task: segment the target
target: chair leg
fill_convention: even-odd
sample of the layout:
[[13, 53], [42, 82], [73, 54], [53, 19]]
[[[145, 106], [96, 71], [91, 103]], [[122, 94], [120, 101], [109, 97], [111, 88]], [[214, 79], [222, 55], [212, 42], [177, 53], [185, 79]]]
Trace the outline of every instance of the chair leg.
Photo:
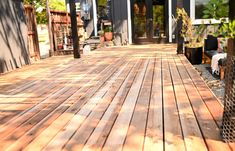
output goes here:
[[224, 74], [225, 70], [223, 66], [220, 66], [220, 80], [223, 80], [224, 78]]

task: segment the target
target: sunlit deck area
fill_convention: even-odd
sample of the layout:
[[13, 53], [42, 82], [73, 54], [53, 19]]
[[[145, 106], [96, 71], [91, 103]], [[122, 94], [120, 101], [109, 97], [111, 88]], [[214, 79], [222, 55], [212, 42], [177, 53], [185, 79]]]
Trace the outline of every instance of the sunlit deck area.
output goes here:
[[154, 45], [149, 47], [137, 46], [101, 49], [74, 61], [73, 56], [63, 56], [53, 57], [4, 75], [0, 75], [0, 150], [29, 150], [33, 151], [40, 150], [72, 150], [76, 151], [81, 150], [124, 150], [135, 151], [139, 150], [152, 151], [226, 151], [235, 150], [235, 145], [224, 143], [221, 138], [220, 131], [223, 107], [207, 86], [198, 73], [183, 55], [176, 55], [176, 48], [172, 45]]

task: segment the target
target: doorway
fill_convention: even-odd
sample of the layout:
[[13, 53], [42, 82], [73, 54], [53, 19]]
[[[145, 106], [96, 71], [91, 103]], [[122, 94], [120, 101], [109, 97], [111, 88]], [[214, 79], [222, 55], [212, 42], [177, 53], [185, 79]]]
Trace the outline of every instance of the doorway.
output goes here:
[[132, 27], [133, 42], [138, 44], [139, 43], [165, 43], [167, 39], [166, 34], [165, 27], [165, 10], [166, 6], [165, 4], [165, 0], [132, 0]]

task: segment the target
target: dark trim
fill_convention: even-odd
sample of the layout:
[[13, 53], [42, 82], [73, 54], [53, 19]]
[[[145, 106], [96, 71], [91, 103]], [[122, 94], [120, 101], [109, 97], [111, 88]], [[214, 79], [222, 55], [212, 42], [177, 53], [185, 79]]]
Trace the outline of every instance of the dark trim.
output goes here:
[[191, 15], [190, 12], [190, 0], [184, 0], [183, 2], [183, 6], [185, 10], [189, 16]]

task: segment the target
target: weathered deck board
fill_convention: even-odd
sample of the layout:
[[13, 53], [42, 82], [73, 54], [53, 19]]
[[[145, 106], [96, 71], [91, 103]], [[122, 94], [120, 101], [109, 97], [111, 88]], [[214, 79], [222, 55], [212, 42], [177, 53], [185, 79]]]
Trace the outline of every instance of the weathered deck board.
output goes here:
[[154, 67], [154, 58], [151, 58], [148, 65], [146, 72], [137, 101], [131, 122], [129, 126], [128, 132], [126, 138], [123, 150], [125, 151], [128, 150], [138, 150], [144, 146], [145, 132], [147, 121], [147, 116], [148, 114], [150, 97], [152, 84], [153, 71]]
[[199, 127], [195, 116], [193, 111], [188, 97], [182, 81], [185, 79], [181, 79], [180, 75], [177, 69], [173, 58], [171, 56], [169, 59], [169, 64], [172, 78], [174, 87], [175, 95], [177, 103], [177, 106], [179, 111], [179, 115], [185, 143], [186, 150], [198, 151], [198, 150], [202, 151], [206, 151], [207, 149]]
[[[197, 88], [194, 84], [190, 76], [187, 72], [187, 66], [183, 66], [180, 59], [179, 58], [175, 58], [175, 60], [176, 64], [181, 76], [184, 80], [183, 83], [191, 103], [199, 125], [203, 135], [206, 143], [208, 147], [208, 149], [213, 150], [224, 150], [222, 149], [229, 150], [228, 145], [218, 140], [222, 140], [221, 139], [219, 128], [216, 124], [205, 103], [197, 90]], [[212, 130], [213, 132], [213, 133], [211, 132]]]
[[171, 45], [157, 45], [147, 48], [135, 46], [128, 48], [115, 48], [97, 51], [88, 56], [84, 56], [80, 59], [73, 60], [72, 56], [54, 57], [1, 76], [0, 77], [0, 150], [97, 150], [139, 150], [176, 151], [219, 150], [227, 151], [234, 150], [234, 143], [227, 144], [222, 141], [219, 129], [221, 122], [223, 107], [183, 55], [175, 55], [175, 48]]
[[163, 151], [164, 147], [163, 138], [163, 110], [162, 106], [163, 108], [162, 80], [162, 74], [161, 70], [162, 66], [161, 55], [157, 55], [154, 62], [154, 69], [151, 94], [150, 99], [149, 109], [148, 116], [147, 124], [146, 128], [146, 132], [144, 148], [145, 151], [154, 151], [158, 150], [159, 151]]
[[181, 150], [181, 151], [185, 150], [185, 145], [183, 139], [183, 132], [182, 132], [180, 120], [179, 113], [176, 100], [171, 76], [170, 71], [169, 62], [168, 64], [169, 59], [167, 59], [167, 55], [163, 55], [162, 62], [163, 90], [163, 102], [164, 122], [164, 137], [165, 149], [166, 151], [177, 150]]

